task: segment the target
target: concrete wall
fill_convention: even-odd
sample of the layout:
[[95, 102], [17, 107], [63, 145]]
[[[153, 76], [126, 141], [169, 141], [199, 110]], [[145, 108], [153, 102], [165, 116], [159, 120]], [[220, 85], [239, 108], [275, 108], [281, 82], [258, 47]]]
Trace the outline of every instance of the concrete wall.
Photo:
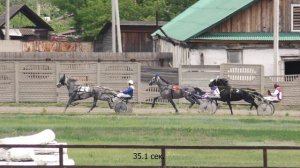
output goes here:
[[23, 48], [22, 46], [22, 42], [21, 41], [11, 40], [0, 40], [0, 52], [22, 52]]

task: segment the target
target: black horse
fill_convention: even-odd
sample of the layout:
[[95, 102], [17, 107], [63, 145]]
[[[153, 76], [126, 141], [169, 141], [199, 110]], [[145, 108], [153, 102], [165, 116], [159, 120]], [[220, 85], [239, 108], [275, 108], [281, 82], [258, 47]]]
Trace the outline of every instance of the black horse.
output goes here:
[[184, 98], [190, 102], [191, 103], [189, 107], [190, 109], [195, 103], [200, 104], [199, 100], [193, 96], [193, 94], [202, 92], [201, 89], [197, 88], [181, 88], [180, 86], [171, 84], [167, 81], [157, 74], [149, 81], [149, 84], [150, 86], [155, 84], [156, 85], [158, 86], [160, 94], [160, 96], [155, 97], [152, 104], [152, 109], [155, 105], [155, 103], [159, 98], [166, 99], [170, 102], [175, 110], [175, 112], [178, 112], [178, 110], [173, 100], [173, 99], [177, 99]]
[[64, 113], [70, 105], [72, 103], [76, 101], [86, 99], [92, 97], [93, 97], [93, 105], [88, 112], [92, 111], [96, 106], [97, 100], [107, 101], [110, 108], [112, 108], [112, 99], [117, 93], [111, 89], [106, 87], [94, 86], [84, 86], [80, 84], [78, 84], [76, 79], [73, 79], [65, 76], [65, 73], [60, 79], [57, 85], [58, 88], [62, 86], [66, 86], [68, 90], [69, 98], [69, 99], [64, 110]]
[[258, 106], [255, 101], [257, 97], [264, 97], [259, 93], [257, 92], [253, 89], [246, 88], [242, 88], [238, 89], [239, 88], [233, 88], [229, 85], [228, 80], [223, 78], [218, 78], [220, 79], [215, 79], [209, 83], [209, 87], [215, 86], [219, 86], [218, 87], [220, 91], [220, 98], [216, 100], [219, 100], [225, 102], [227, 102], [231, 112], [231, 115], [233, 115], [232, 107], [231, 105], [231, 101], [238, 101], [243, 100], [251, 104], [250, 110], [253, 106], [257, 109]]

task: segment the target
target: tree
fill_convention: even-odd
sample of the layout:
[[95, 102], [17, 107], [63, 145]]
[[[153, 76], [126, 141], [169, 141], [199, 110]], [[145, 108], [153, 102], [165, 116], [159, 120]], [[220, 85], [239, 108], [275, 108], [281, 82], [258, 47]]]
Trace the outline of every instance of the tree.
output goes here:
[[[41, 6], [41, 17], [46, 16], [51, 17], [52, 21], [48, 23], [54, 28], [55, 32], [61, 32], [66, 30], [70, 27], [75, 27], [78, 32], [81, 32], [84, 39], [93, 40], [105, 24], [107, 22], [111, 20], [111, 0], [40, 0]], [[169, 21], [198, 0], [119, 0], [120, 19], [123, 20], [155, 21], [156, 17], [156, 11], [159, 15], [159, 20], [165, 21]], [[36, 0], [10, 0], [11, 5], [21, 4], [25, 4], [35, 11], [36, 9]], [[21, 26], [30, 26], [29, 20], [22, 21], [19, 15], [13, 19], [12, 25], [16, 27]], [[0, 12], [5, 11], [5, 1], [0, 1]], [[73, 15], [71, 17], [62, 19], [63, 16]]]

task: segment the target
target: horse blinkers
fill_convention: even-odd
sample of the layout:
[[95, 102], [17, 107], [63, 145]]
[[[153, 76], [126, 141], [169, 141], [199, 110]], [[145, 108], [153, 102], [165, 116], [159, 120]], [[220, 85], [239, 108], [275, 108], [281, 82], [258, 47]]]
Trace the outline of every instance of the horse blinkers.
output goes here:
[[57, 88], [61, 87], [61, 86], [66, 84], [66, 80], [65, 73], [60, 79], [57, 85], [56, 84]]
[[151, 86], [156, 83], [158, 82], [158, 76], [157, 75], [155, 76], [150, 80], [149, 85]]

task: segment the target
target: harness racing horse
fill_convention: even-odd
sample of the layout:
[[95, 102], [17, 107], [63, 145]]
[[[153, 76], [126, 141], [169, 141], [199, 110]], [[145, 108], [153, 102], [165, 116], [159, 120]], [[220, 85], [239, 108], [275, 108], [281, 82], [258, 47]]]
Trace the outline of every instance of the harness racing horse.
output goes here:
[[198, 92], [202, 92], [201, 89], [197, 88], [181, 88], [177, 85], [173, 85], [158, 75], [155, 75], [149, 82], [149, 86], [156, 85], [159, 87], [160, 96], [155, 97], [152, 104], [152, 109], [155, 105], [155, 103], [159, 98], [166, 99], [170, 102], [175, 110], [176, 114], [178, 111], [178, 110], [173, 100], [174, 99], [179, 99], [184, 97], [187, 100], [191, 103], [189, 107], [190, 109], [195, 103], [200, 104], [199, 100], [193, 96], [192, 97], [192, 93]]
[[228, 80], [223, 78], [219, 78], [221, 79], [215, 79], [209, 83], [209, 87], [215, 86], [219, 86], [218, 87], [220, 91], [220, 98], [216, 99], [225, 102], [227, 102], [231, 112], [231, 115], [233, 115], [232, 107], [231, 105], [231, 101], [238, 101], [243, 100], [251, 104], [250, 110], [253, 106], [255, 106], [256, 110], [258, 106], [255, 101], [255, 96], [253, 95], [262, 95], [253, 89], [246, 88], [242, 88], [238, 89], [239, 88], [233, 88], [230, 86], [229, 85]]
[[112, 98], [118, 93], [107, 87], [93, 86], [83, 86], [79, 84], [77, 84], [77, 80], [65, 76], [65, 73], [60, 79], [57, 85], [57, 88], [60, 88], [62, 86], [66, 86], [68, 90], [69, 98], [69, 99], [64, 110], [64, 114], [70, 104], [76, 101], [86, 99], [91, 97], [95, 98], [93, 100], [93, 105], [88, 112], [92, 111], [96, 106], [97, 102], [97, 100], [107, 101], [109, 106], [111, 109], [113, 108], [111, 104], [112, 102]]

